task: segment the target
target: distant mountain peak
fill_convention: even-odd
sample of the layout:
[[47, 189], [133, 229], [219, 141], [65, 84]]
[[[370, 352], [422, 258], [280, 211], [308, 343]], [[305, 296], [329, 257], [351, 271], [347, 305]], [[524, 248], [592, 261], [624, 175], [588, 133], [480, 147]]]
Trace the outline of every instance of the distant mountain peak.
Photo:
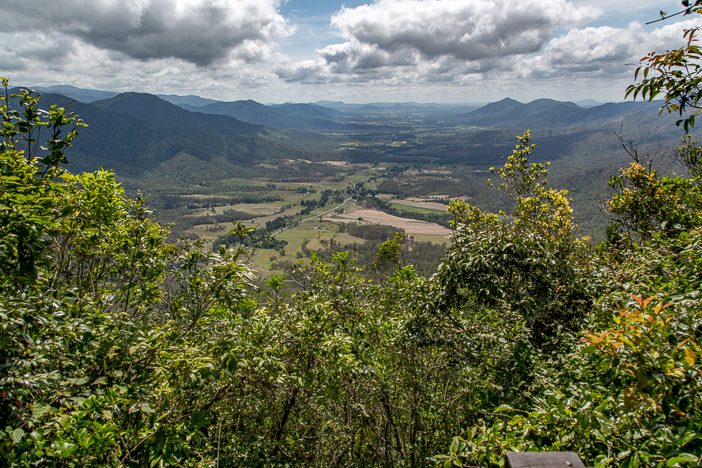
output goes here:
[[491, 104], [524, 104], [519, 101], [516, 100], [509, 97], [506, 97], [501, 100], [493, 103]]
[[650, 106], [643, 106], [639, 103], [630, 102], [621, 104], [603, 105], [590, 108], [584, 108], [575, 103], [560, 101], [548, 98], [539, 98], [524, 105], [508, 97], [500, 101], [491, 103], [469, 113], [460, 116], [460, 120], [465, 123], [479, 126], [520, 129], [529, 128], [559, 128], [571, 126], [592, 126], [602, 125], [617, 119], [628, 118], [645, 119]]
[[560, 101], [549, 98], [540, 98], [527, 103], [528, 106], [534, 105], [547, 106], [564, 106], [564, 105], [569, 107], [580, 108], [576, 103], [568, 101]]
[[101, 106], [137, 114], [143, 112], [151, 113], [165, 109], [175, 112], [188, 112], [183, 109], [153, 94], [138, 92], [130, 92], [121, 93], [112, 97], [95, 102], [95, 105]]
[[487, 104], [469, 114], [476, 116], [498, 116], [514, 112], [525, 107], [525, 104], [508, 97], [499, 101]]
[[228, 134], [252, 134], [262, 130], [261, 126], [251, 125], [230, 116], [220, 116], [210, 115], [196, 111], [191, 111], [148, 93], [126, 92], [111, 98], [92, 103], [97, 107], [107, 110], [134, 115], [137, 119], [149, 121], [163, 126], [167, 126], [173, 129], [179, 129], [180, 133], [201, 132]]

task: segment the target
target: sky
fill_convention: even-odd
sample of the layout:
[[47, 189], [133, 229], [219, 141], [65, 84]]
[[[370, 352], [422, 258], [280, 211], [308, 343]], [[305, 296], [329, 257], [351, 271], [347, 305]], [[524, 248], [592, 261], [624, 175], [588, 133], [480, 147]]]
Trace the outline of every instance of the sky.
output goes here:
[[622, 101], [636, 64], [648, 51], [680, 47], [683, 29], [702, 25], [700, 15], [679, 16], [649, 25], [645, 23], [658, 18], [660, 9], [673, 14], [681, 8], [679, 0], [195, 0], [0, 0], [0, 73], [16, 85], [37, 86], [68, 84], [84, 88], [202, 96], [227, 101], [251, 99], [266, 103], [335, 100], [350, 102], [409, 102], [482, 103], [509, 97], [525, 102], [542, 97], [564, 100]]

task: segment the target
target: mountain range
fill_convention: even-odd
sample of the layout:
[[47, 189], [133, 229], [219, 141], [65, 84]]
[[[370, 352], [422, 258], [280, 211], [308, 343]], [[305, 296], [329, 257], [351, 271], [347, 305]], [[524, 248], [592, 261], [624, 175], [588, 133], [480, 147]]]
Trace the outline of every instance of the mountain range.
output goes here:
[[642, 102], [629, 102], [601, 104], [597, 106], [584, 108], [572, 102], [565, 102], [548, 99], [538, 99], [525, 104], [512, 99], [507, 98], [497, 102], [491, 103], [468, 113], [456, 116], [455, 120], [464, 124], [497, 128], [554, 128], [577, 127], [581, 129], [586, 128], [602, 128], [618, 121], [641, 122], [653, 123], [658, 118], [660, 106], [656, 103]]
[[[231, 117], [250, 124], [279, 129], [294, 129], [314, 131], [360, 130], [357, 119], [359, 115], [386, 116], [402, 113], [414, 113], [423, 115], [429, 119], [438, 118], [467, 125], [486, 126], [491, 128], [552, 127], [565, 127], [577, 125], [597, 126], [616, 120], [636, 118], [640, 120], [643, 112], [647, 119], [658, 116], [658, 105], [641, 102], [626, 102], [599, 104], [593, 100], [583, 101], [579, 104], [544, 98], [525, 103], [508, 98], [481, 106], [467, 104], [395, 103], [350, 104], [336, 101], [319, 101], [315, 103], [292, 103], [265, 105], [252, 100], [243, 100], [226, 102], [192, 95], [155, 94], [160, 99], [193, 112]], [[58, 94], [86, 104], [116, 98], [120, 93], [113, 91], [86, 89], [65, 85], [55, 85], [46, 87], [35, 87], [36, 91], [45, 94]], [[147, 93], [130, 93], [140, 95], [147, 100]], [[129, 101], [142, 107], [138, 102]]]
[[[512, 137], [528, 128], [544, 129], [564, 136], [553, 141], [575, 140], [583, 131], [611, 132], [625, 125], [638, 131], [637, 138], [654, 139], [672, 127], [671, 119], [658, 119], [659, 107], [657, 103], [633, 102], [611, 103], [585, 108], [574, 103], [543, 99], [523, 103], [508, 98], [473, 109], [468, 106], [412, 103], [388, 103], [357, 105], [323, 101], [314, 104], [296, 103], [265, 105], [252, 100], [225, 102], [191, 96], [120, 93], [63, 86], [38, 88], [44, 93], [42, 103], [65, 106], [89, 123], [71, 150], [73, 167], [80, 170], [108, 167], [128, 176], [136, 176], [145, 171], [152, 171], [175, 159], [185, 159], [181, 169], [187, 174], [189, 166], [214, 167], [213, 172], [222, 177], [235, 167], [282, 159], [319, 160], [346, 158], [400, 162], [407, 157], [436, 152], [433, 161], [470, 161], [470, 154], [481, 151], [487, 154], [495, 151], [482, 140], [493, 139], [492, 134], [479, 134], [473, 139], [458, 139], [449, 144], [441, 141], [440, 133], [446, 127], [497, 130], [500, 142], [491, 142], [497, 148], [509, 148]], [[336, 151], [341, 141], [355, 140], [373, 142], [385, 138], [389, 146], [377, 145], [362, 151]], [[414, 146], [396, 149], [389, 142], [415, 138]], [[467, 155], [458, 157], [457, 148]], [[417, 132], [430, 132], [422, 138]]]
[[265, 160], [295, 157], [312, 158], [314, 147], [306, 152], [304, 144], [313, 139], [309, 136], [301, 136], [291, 131], [279, 131], [241, 121], [232, 117], [192, 112], [153, 95], [141, 93], [123, 93], [104, 99], [85, 103], [60, 94], [44, 93], [41, 100], [41, 108], [54, 104], [67, 108], [88, 123], [88, 127], [80, 129], [80, 136], [68, 153], [70, 166], [76, 170], [91, 170], [101, 167], [111, 168], [126, 176], [138, 176], [176, 158], [186, 157], [195, 163], [199, 161], [229, 168], [239, 166], [256, 164]]
[[231, 102], [216, 102], [203, 105], [194, 105], [182, 104], [184, 108], [194, 112], [228, 116], [250, 123], [278, 129], [287, 128], [319, 131], [348, 129], [348, 125], [333, 120], [343, 116], [342, 112], [312, 104], [295, 104], [291, 103], [271, 106], [264, 105], [252, 100], [242, 100]]

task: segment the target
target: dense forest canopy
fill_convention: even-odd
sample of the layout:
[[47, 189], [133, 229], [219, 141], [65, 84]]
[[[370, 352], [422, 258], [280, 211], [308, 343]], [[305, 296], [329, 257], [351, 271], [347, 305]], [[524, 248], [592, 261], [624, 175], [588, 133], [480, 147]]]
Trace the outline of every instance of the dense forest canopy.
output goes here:
[[[495, 185], [511, 199], [510, 208], [498, 214], [458, 201], [452, 202], [450, 243], [435, 272], [423, 276], [401, 255], [406, 237], [398, 233], [380, 242], [370, 272], [361, 270], [344, 251], [312, 256], [294, 278], [273, 277], [261, 282], [245, 264], [248, 230], [238, 224], [229, 235], [234, 241], [213, 251], [196, 241], [167, 242], [168, 230], [154, 221], [142, 199], [129, 199], [111, 171], [75, 174], [65, 170], [66, 152], [85, 123], [59, 106], [43, 109], [39, 97], [26, 90], [11, 95], [3, 78], [0, 183], [0, 457], [4, 465], [217, 466], [441, 466], [499, 465], [506, 450], [574, 450], [591, 466], [677, 466], [702, 464], [702, 170], [699, 146], [687, 136], [677, 153], [689, 172], [683, 176], [661, 176], [638, 153], [611, 181], [612, 196], [607, 205], [612, 220], [603, 242], [596, 246], [578, 233], [567, 192], [548, 183], [548, 164], [532, 161], [537, 148], [526, 131], [502, 166], [494, 168]], [[694, 31], [686, 48], [645, 58], [641, 80], [630, 91], [651, 99], [665, 92], [665, 109], [682, 113], [698, 105], [700, 84], [676, 73], [679, 56], [699, 64]], [[682, 118], [687, 131], [695, 122], [687, 113]]]

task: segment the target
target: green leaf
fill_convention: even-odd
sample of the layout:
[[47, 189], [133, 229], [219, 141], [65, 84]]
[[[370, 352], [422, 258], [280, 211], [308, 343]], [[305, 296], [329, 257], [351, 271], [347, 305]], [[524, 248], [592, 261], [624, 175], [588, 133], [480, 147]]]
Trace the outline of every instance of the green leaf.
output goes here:
[[21, 428], [16, 428], [12, 433], [12, 439], [14, 444], [17, 444], [21, 442], [25, 435], [25, 431]]
[[64, 458], [69, 458], [75, 453], [78, 448], [76, 444], [71, 443], [67, 441], [62, 441], [58, 446], [58, 453], [59, 457]]
[[156, 413], [155, 412], [148, 403], [142, 403], [140, 406], [140, 410], [145, 413], [150, 414]]
[[460, 438], [456, 437], [455, 438], [454, 437], [450, 446], [450, 453], [455, 454], [457, 454], [463, 449], [464, 445], [460, 439]]
[[100, 377], [98, 377], [93, 383], [93, 385], [106, 385], [107, 383], [107, 378], [104, 376]]
[[504, 404], [496, 408], [493, 412], [496, 413], [508, 412], [513, 411], [514, 408], [508, 405]]
[[702, 460], [695, 455], [688, 453], [683, 453], [667, 460], [666, 465], [668, 467], [672, 467], [681, 464], [695, 463], [696, 464]]

